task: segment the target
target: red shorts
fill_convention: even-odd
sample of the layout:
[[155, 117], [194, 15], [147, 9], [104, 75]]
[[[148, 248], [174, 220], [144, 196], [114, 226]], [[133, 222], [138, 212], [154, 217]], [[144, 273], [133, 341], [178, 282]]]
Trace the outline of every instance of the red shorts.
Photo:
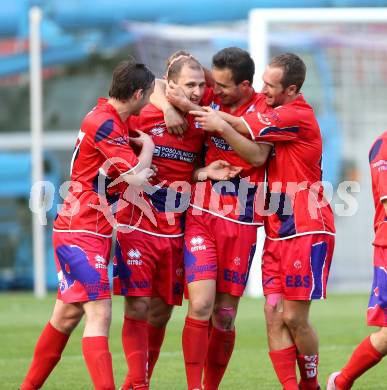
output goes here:
[[58, 293], [58, 298], [66, 303], [84, 302], [105, 299], [110, 299], [110, 288], [108, 274], [108, 267], [111, 245], [111, 239], [87, 233], [57, 232], [53, 231], [53, 239], [54, 257], [59, 280]]
[[115, 295], [147, 297], [161, 297], [167, 304], [176, 305], [181, 305], [184, 287], [183, 246], [183, 237], [161, 237], [135, 230], [128, 233], [117, 232], [117, 239], [115, 252], [115, 256], [113, 262], [113, 289]]
[[200, 280], [207, 280], [211, 279], [217, 281], [217, 292], [223, 293], [227, 293], [234, 296], [242, 296], [248, 279], [250, 267], [254, 256], [256, 246], [257, 234], [257, 226], [240, 224], [235, 222], [229, 221], [204, 211], [201, 215], [193, 215], [191, 207], [187, 212], [185, 237], [184, 256], [186, 282], [189, 283]]
[[374, 276], [367, 313], [367, 324], [370, 326], [374, 326], [387, 327], [387, 248], [375, 246], [374, 249]]
[[335, 238], [333, 235], [325, 234], [309, 234], [283, 240], [271, 240], [267, 238], [264, 243], [262, 259], [262, 277], [263, 291], [265, 296], [274, 293], [281, 293], [286, 300], [303, 300], [307, 301], [317, 299], [325, 299], [328, 277], [333, 254]]

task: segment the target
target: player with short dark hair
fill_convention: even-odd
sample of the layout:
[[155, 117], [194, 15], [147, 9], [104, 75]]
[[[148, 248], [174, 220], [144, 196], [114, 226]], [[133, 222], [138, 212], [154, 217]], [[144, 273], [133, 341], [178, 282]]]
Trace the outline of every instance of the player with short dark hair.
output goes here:
[[348, 390], [352, 387], [356, 379], [381, 361], [387, 353], [387, 319], [386, 315], [387, 301], [387, 248], [387, 145], [387, 132], [384, 132], [374, 143], [371, 148], [369, 154], [369, 162], [371, 171], [372, 187], [375, 209], [374, 226], [375, 238], [373, 243], [374, 247], [374, 275], [370, 298], [367, 311], [367, 322], [369, 326], [376, 326], [381, 328], [378, 331], [373, 333], [362, 341], [355, 349], [346, 365], [338, 372], [331, 374], [328, 379], [327, 390]]
[[245, 80], [247, 80], [252, 86], [255, 70], [255, 65], [250, 56], [249, 53], [242, 49], [235, 47], [227, 48], [221, 50], [214, 55], [212, 59], [212, 67], [218, 70], [231, 70], [233, 80], [237, 86]]
[[[265, 220], [266, 237], [262, 259], [262, 278], [264, 294], [266, 298], [265, 313], [271, 361], [284, 390], [315, 390], [319, 388], [317, 377], [318, 351], [318, 338], [309, 321], [310, 300], [325, 298], [327, 281], [334, 248], [334, 225], [332, 209], [324, 197], [324, 189], [321, 182], [322, 141], [319, 127], [312, 108], [299, 92], [305, 77], [305, 65], [297, 55], [289, 53], [274, 58], [264, 72], [262, 93], [268, 106], [273, 108], [265, 113], [259, 112], [248, 113], [240, 117], [226, 115], [207, 108], [206, 112], [191, 112], [206, 131], [216, 131], [238, 151], [247, 153], [253, 142], [273, 142], [273, 152], [269, 159], [268, 172], [267, 216]], [[302, 379], [298, 385], [295, 367], [297, 361]], [[250, 134], [252, 141], [247, 140], [234, 130], [246, 135]]]
[[124, 101], [130, 98], [137, 90], [141, 90], [145, 91], [150, 89], [156, 79], [153, 74], [144, 64], [138, 63], [134, 63], [130, 60], [124, 60], [118, 64], [113, 73], [111, 85], [109, 91], [109, 96], [118, 100]]
[[112, 230], [112, 215], [110, 207], [119, 194], [112, 192], [106, 187], [115, 180], [119, 179], [130, 185], [142, 185], [154, 174], [150, 167], [154, 145], [150, 137], [142, 133], [134, 141], [141, 150], [138, 158], [129, 145], [128, 129], [126, 121], [129, 115], [138, 114], [147, 103], [154, 87], [154, 75], [143, 65], [131, 58], [120, 63], [114, 71], [108, 99], [100, 98], [96, 106], [87, 114], [83, 120], [71, 162], [71, 183], [68, 194], [54, 224], [53, 243], [55, 261], [59, 279], [58, 294], [53, 313], [37, 342], [32, 363], [26, 377], [21, 386], [21, 390], [39, 389], [59, 361], [70, 335], [85, 313], [85, 326], [82, 341], [82, 351], [95, 389], [115, 390], [112, 366], [112, 361], [108, 346], [108, 336], [111, 319], [111, 299], [107, 268], [110, 254]]

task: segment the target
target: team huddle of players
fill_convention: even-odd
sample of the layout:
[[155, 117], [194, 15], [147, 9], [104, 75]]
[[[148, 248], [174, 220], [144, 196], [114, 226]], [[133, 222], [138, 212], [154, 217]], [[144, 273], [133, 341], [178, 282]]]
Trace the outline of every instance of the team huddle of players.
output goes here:
[[[71, 187], [54, 225], [53, 244], [59, 282], [58, 295], [52, 316], [37, 342], [32, 363], [20, 390], [39, 389], [60, 359], [70, 335], [85, 314], [85, 327], [82, 340], [83, 355], [95, 389], [115, 390], [108, 336], [111, 318], [111, 298], [107, 267], [109, 262], [113, 228], [117, 231], [113, 264], [113, 292], [125, 298], [122, 343], [128, 366], [128, 373], [120, 389], [148, 389], [174, 305], [181, 305], [184, 293], [189, 303], [182, 335], [182, 343], [188, 390], [218, 390], [234, 348], [236, 317], [240, 298], [244, 292], [255, 251], [258, 227], [264, 226], [266, 235], [262, 258], [262, 279], [270, 360], [284, 390], [320, 390], [318, 379], [318, 338], [309, 320], [311, 300], [325, 298], [335, 236], [333, 213], [325, 199], [322, 183], [322, 138], [313, 110], [300, 92], [306, 73], [305, 64], [296, 54], [288, 53], [272, 58], [263, 75], [263, 88], [259, 94], [253, 90], [254, 62], [246, 51], [234, 47], [224, 49], [214, 55], [210, 72], [186, 51], [175, 52], [168, 60], [165, 80], [156, 80], [149, 69], [131, 59], [120, 63], [114, 71], [108, 99], [100, 98], [96, 107], [84, 117], [71, 163]], [[370, 323], [382, 326], [382, 330], [360, 345], [342, 372], [331, 374], [328, 389], [349, 389], [355, 379], [387, 353], [387, 338], [384, 334], [386, 302], [383, 298], [387, 283], [384, 268], [385, 233], [379, 232], [375, 277], [369, 312]], [[370, 154], [377, 210], [376, 229], [384, 229], [386, 214], [381, 202], [387, 197], [387, 186], [381, 181], [387, 161], [386, 135], [377, 141]]]

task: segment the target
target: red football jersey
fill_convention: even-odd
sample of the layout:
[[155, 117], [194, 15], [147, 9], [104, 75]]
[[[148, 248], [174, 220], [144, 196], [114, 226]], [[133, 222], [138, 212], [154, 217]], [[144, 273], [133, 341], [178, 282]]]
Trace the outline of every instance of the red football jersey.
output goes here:
[[381, 200], [387, 199], [387, 132], [384, 132], [374, 143], [369, 153], [369, 161], [371, 170], [372, 186], [375, 208], [374, 226], [375, 236], [373, 244], [377, 246], [387, 247], [387, 218], [385, 210]]
[[257, 112], [251, 113], [243, 117], [254, 141], [266, 141], [274, 143], [273, 151], [269, 160], [268, 171], [268, 194], [267, 198], [268, 216], [265, 220], [265, 227], [267, 236], [272, 239], [285, 239], [304, 234], [315, 233], [334, 233], [334, 220], [332, 210], [323, 193], [321, 164], [322, 160], [322, 142], [320, 130], [312, 108], [301, 95], [291, 103], [270, 110], [265, 113]]
[[188, 127], [183, 135], [179, 136], [168, 133], [165, 123], [163, 113], [150, 103], [141, 112], [140, 116], [132, 116], [128, 118], [129, 128], [143, 131], [151, 136], [155, 145], [152, 162], [157, 168], [157, 175], [152, 181], [152, 186], [146, 187], [143, 195], [140, 199], [136, 194], [132, 193], [133, 199], [137, 201], [118, 212], [117, 217], [119, 225], [125, 225], [154, 234], [173, 236], [182, 235], [184, 230], [184, 211], [188, 208], [191, 191], [192, 176], [197, 161], [200, 157], [204, 143], [204, 131], [198, 127], [192, 116], [187, 115]]
[[[191, 203], [194, 209], [208, 211], [221, 217], [238, 223], [262, 225], [263, 219], [258, 210], [263, 208], [264, 198], [265, 166], [257, 168], [252, 166], [237, 154], [232, 148], [217, 132], [207, 134], [206, 141], [207, 147], [205, 161], [206, 165], [217, 160], [225, 160], [231, 164], [238, 167], [242, 167], [243, 169], [237, 178], [226, 182], [209, 180], [195, 185], [195, 189]], [[231, 113], [235, 116], [242, 116], [249, 113], [258, 112], [265, 112], [268, 108], [263, 95], [254, 92], [250, 100]], [[221, 104], [219, 99], [212, 93], [209, 104], [213, 109], [230, 113], [230, 108]]]
[[54, 224], [54, 231], [78, 232], [82, 231], [104, 236], [111, 236], [113, 221], [110, 205], [119, 200], [119, 193], [108, 189], [109, 184], [121, 174], [128, 173], [138, 164], [138, 159], [129, 145], [127, 124], [123, 123], [115, 108], [107, 103], [107, 99], [100, 98], [96, 107], [86, 115], [81, 126], [71, 162], [71, 183], [68, 194]]

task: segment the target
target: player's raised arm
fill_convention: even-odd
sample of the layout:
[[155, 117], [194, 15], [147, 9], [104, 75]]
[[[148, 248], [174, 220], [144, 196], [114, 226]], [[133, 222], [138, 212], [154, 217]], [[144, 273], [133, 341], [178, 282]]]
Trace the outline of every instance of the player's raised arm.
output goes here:
[[234, 129], [230, 124], [223, 119], [219, 112], [206, 106], [205, 111], [190, 111], [191, 114], [195, 116], [195, 120], [201, 125], [204, 130], [209, 131], [217, 131], [237, 153], [252, 165], [257, 167], [263, 165], [266, 161], [271, 149], [271, 144], [255, 143], [247, 138]]
[[249, 129], [244, 120], [239, 116], [235, 116], [219, 110], [219, 114], [223, 120], [225, 120], [232, 127], [241, 134], [250, 134]]
[[183, 134], [187, 127], [187, 123], [182, 112], [171, 103], [167, 100], [166, 93], [166, 80], [156, 79], [154, 91], [150, 98], [150, 102], [156, 107], [162, 111], [164, 115], [164, 119], [167, 127], [168, 132], [175, 134]]
[[[182, 134], [187, 128], [187, 123], [184, 116], [189, 110], [201, 110], [200, 102], [195, 100], [194, 95], [197, 94], [197, 88], [202, 89], [205, 85], [208, 87], [213, 85], [214, 83], [211, 73], [208, 69], [202, 68], [200, 64], [192, 56], [188, 51], [180, 50], [171, 55], [168, 60], [166, 72], [163, 80], [156, 80], [156, 85], [154, 93], [151, 97], [151, 103], [163, 112], [166, 125], [169, 132], [175, 134]], [[205, 78], [203, 85], [197, 86], [194, 84], [194, 80], [183, 80], [184, 88], [176, 82], [177, 78], [181, 71], [181, 67], [187, 64], [192, 68], [196, 69], [200, 68], [204, 73]], [[189, 96], [187, 95], [188, 90]]]

